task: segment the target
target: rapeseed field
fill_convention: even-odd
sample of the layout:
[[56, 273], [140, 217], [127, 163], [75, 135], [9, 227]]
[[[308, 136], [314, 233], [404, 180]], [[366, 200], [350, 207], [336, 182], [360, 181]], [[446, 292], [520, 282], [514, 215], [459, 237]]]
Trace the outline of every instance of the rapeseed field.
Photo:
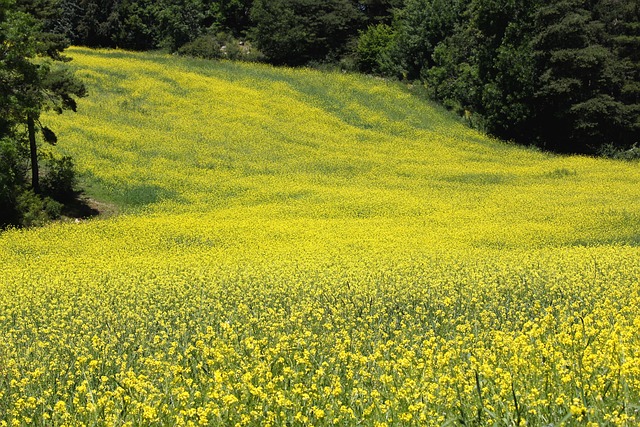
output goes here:
[[550, 155], [485, 138], [394, 83], [361, 76], [225, 62], [190, 60], [169, 55], [70, 49], [76, 74], [86, 82], [91, 96], [80, 101], [78, 114], [46, 117], [61, 140], [55, 151], [74, 156], [89, 196], [118, 207], [119, 214], [105, 219], [56, 223], [43, 228], [7, 231], [0, 235], [0, 426], [441, 426], [634, 426], [640, 424], [640, 172], [639, 164]]

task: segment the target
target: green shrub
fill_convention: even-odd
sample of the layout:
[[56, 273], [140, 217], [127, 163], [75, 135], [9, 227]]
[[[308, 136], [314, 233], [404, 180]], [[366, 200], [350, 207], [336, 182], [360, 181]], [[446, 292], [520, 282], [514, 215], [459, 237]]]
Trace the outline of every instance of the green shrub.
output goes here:
[[223, 57], [223, 54], [221, 50], [222, 44], [215, 36], [208, 34], [199, 37], [179, 48], [177, 52], [181, 55], [209, 59], [219, 59]]
[[18, 225], [26, 227], [37, 226], [43, 225], [52, 219], [58, 218], [62, 209], [62, 205], [49, 197], [42, 198], [37, 195], [31, 190], [25, 190], [17, 196], [16, 206], [20, 216]]
[[60, 218], [63, 208], [63, 204], [49, 197], [45, 197], [43, 200], [43, 210], [46, 216], [51, 220]]
[[226, 33], [218, 33], [217, 35], [209, 34], [204, 35], [197, 38], [193, 41], [182, 46], [177, 52], [181, 55], [207, 59], [226, 59], [253, 62], [259, 61], [263, 58], [262, 54], [247, 41], [240, 40]]
[[614, 159], [631, 161], [640, 159], [640, 147], [637, 142], [629, 148], [621, 148], [611, 144], [608, 144], [602, 147], [599, 151], [599, 155], [610, 158]]
[[73, 159], [69, 156], [65, 156], [58, 158], [50, 156], [45, 160], [46, 173], [41, 182], [41, 186], [44, 194], [60, 202], [66, 202], [76, 198], [76, 188], [77, 180], [75, 166]]
[[17, 211], [20, 213], [20, 225], [28, 226], [44, 224], [48, 219], [44, 211], [43, 201], [32, 191], [28, 190], [23, 192], [18, 195], [16, 202]]
[[379, 24], [374, 26], [370, 26], [367, 30], [361, 33], [356, 48], [356, 60], [360, 71], [367, 73], [383, 74], [387, 75], [393, 72], [392, 61], [389, 53], [395, 41], [395, 32], [391, 27], [385, 24]]

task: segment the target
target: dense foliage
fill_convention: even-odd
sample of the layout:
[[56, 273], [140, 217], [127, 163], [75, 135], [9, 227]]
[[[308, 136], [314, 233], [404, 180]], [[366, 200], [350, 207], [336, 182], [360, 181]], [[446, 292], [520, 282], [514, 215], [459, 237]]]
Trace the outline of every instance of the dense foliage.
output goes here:
[[[62, 36], [44, 31], [41, 24], [51, 10], [36, 3], [24, 2], [17, 5], [10, 1], [1, 1], [0, 9], [0, 166], [0, 228], [10, 225], [29, 225], [43, 222], [46, 218], [59, 215], [61, 206], [52, 199], [61, 200], [70, 196], [73, 179], [73, 162], [69, 159], [50, 159], [48, 171], [41, 171], [40, 162], [43, 156], [39, 148], [39, 139], [53, 145], [57, 142], [57, 135], [40, 121], [41, 113], [50, 110], [61, 113], [65, 110], [76, 110], [75, 98], [86, 95], [85, 87], [65, 68], [54, 64], [68, 60], [61, 54], [66, 45]], [[68, 176], [64, 184], [55, 174]], [[41, 174], [45, 179], [44, 189], [40, 184]], [[30, 179], [26, 176], [30, 169]]]
[[251, 16], [255, 26], [252, 32], [262, 52], [275, 64], [286, 63], [292, 65], [306, 64], [313, 60], [324, 59], [331, 55], [337, 55], [344, 53], [345, 45], [348, 39], [354, 35], [360, 25], [361, 16], [355, 4], [350, 0], [331, 0], [319, 2], [315, 0], [255, 0]]
[[48, 27], [66, 36], [75, 44], [96, 47], [116, 47], [141, 50], [159, 48], [166, 48], [172, 51], [178, 50], [184, 45], [196, 42], [195, 46], [188, 47], [186, 52], [209, 57], [224, 56], [204, 47], [205, 42], [219, 51], [240, 40], [244, 43], [248, 37], [264, 52], [267, 59], [274, 63], [305, 64], [311, 61], [335, 60], [347, 53], [359, 30], [373, 23], [389, 23], [391, 19], [391, 8], [400, 5], [401, 0], [335, 0], [320, 2], [316, 0], [164, 0], [160, 1], [70, 0], [60, 0], [58, 12], [50, 14], [46, 19]]
[[358, 33], [369, 25], [383, 25], [390, 20], [392, 8], [400, 2], [392, 0], [370, 0], [366, 1], [344, 0], [319, 1], [315, 0], [254, 0], [251, 12], [253, 26], [251, 34], [257, 45], [271, 62], [278, 64], [300, 65], [312, 62], [335, 61], [350, 53]]
[[629, 148], [640, 141], [640, 105], [638, 71], [638, 52], [640, 48], [640, 6], [636, 0], [574, 0], [558, 1], [536, 0], [465, 0], [450, 2], [435, 0], [408, 0], [404, 9], [397, 14], [395, 46], [389, 48], [407, 79], [422, 79], [434, 98], [467, 117], [490, 133], [502, 138], [564, 152], [596, 153], [606, 146]]

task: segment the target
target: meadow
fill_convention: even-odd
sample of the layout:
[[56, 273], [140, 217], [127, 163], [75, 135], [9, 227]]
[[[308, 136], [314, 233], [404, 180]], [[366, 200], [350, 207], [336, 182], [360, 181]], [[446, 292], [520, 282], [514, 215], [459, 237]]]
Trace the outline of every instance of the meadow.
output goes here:
[[45, 117], [61, 141], [52, 151], [74, 156], [87, 196], [113, 207], [116, 216], [0, 233], [0, 426], [443, 426], [636, 426], [640, 418], [640, 164], [574, 156], [556, 156], [486, 138], [398, 84], [364, 76], [229, 62], [211, 62], [163, 55], [72, 48], [72, 65], [91, 93], [79, 103], [78, 113]]

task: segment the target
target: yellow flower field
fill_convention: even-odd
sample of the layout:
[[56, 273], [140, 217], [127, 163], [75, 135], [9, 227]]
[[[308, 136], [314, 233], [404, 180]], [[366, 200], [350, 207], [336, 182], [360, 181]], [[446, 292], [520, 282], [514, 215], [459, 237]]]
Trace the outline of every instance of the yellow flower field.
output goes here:
[[78, 114], [46, 117], [61, 139], [56, 151], [74, 156], [89, 196], [118, 206], [119, 214], [106, 219], [57, 223], [39, 229], [6, 231], [0, 235], [0, 426], [355, 426], [557, 426], [636, 426], [640, 418], [640, 165], [589, 158], [552, 156], [488, 139], [396, 84], [360, 76], [225, 62], [207, 62], [164, 55], [70, 49], [77, 75], [86, 82], [91, 96], [80, 101]]

